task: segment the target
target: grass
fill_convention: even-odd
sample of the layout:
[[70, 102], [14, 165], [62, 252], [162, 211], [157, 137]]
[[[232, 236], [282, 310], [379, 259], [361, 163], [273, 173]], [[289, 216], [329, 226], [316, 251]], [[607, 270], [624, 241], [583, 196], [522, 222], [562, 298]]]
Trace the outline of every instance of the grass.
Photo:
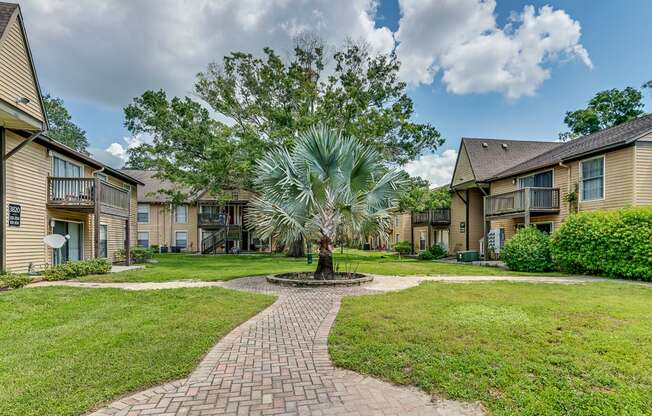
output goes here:
[[138, 390], [170, 380], [183, 378], [193, 370], [201, 358], [216, 341], [236, 326], [273, 302], [273, 297], [214, 288], [164, 290], [136, 292], [111, 289], [35, 288], [0, 293], [0, 415], [74, 415], [81, 414], [104, 402], [131, 391]]
[[652, 287], [612, 283], [581, 285], [538, 285], [518, 283], [456, 284], [426, 283], [409, 290], [381, 295], [345, 299], [329, 339], [331, 357], [337, 365], [402, 384], [412, 384], [430, 392], [461, 400], [480, 401], [495, 415], [603, 415], [652, 414]]
[[[162, 254], [156, 256], [156, 264], [147, 264], [145, 270], [130, 271], [115, 274], [87, 276], [80, 279], [87, 281], [110, 282], [143, 282], [191, 279], [204, 280], [227, 280], [239, 277], [290, 272], [298, 272], [313, 271], [316, 266], [317, 258], [315, 254], [313, 265], [307, 265], [305, 259], [290, 258], [276, 254], [250, 254], [205, 256], [178, 254]], [[390, 253], [355, 250], [346, 250], [342, 255], [338, 249], [335, 254], [335, 262], [340, 271], [353, 271], [384, 275], [525, 275], [529, 273], [518, 273], [495, 268], [417, 260], [413, 258], [399, 257]], [[544, 275], [554, 275], [549, 272]]]

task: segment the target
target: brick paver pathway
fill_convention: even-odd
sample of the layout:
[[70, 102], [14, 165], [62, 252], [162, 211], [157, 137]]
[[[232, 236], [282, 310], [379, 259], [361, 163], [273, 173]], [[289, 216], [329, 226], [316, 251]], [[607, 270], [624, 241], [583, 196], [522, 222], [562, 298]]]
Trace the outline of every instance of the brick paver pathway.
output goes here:
[[273, 293], [279, 296], [274, 304], [224, 337], [210, 351], [189, 378], [170, 383], [121, 399], [94, 413], [95, 416], [122, 415], [350, 415], [482, 415], [481, 405], [437, 399], [416, 389], [396, 386], [346, 370], [333, 367], [328, 356], [327, 337], [336, 316], [342, 296], [369, 293], [364, 287], [338, 288], [310, 288], [306, 289], [283, 287], [268, 284], [263, 278], [239, 278], [225, 283], [224, 287], [257, 292]]

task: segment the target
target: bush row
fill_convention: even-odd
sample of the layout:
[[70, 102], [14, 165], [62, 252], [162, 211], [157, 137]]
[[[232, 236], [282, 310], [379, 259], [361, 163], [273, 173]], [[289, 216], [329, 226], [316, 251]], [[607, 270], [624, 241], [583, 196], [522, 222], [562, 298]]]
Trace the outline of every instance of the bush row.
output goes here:
[[571, 215], [564, 222], [550, 237], [531, 227], [521, 231], [504, 245], [500, 258], [513, 270], [539, 272], [557, 269], [568, 273], [591, 274], [620, 278], [637, 279], [652, 281], [652, 207], [644, 208], [627, 208], [614, 211], [605, 211], [585, 212]]
[[30, 283], [31, 279], [29, 276], [16, 274], [12, 273], [8, 273], [0, 275], [0, 289], [8, 289], [6, 288], [14, 289], [22, 287]]
[[70, 262], [50, 267], [43, 272], [44, 280], [54, 281], [52, 280], [65, 280], [93, 274], [105, 274], [109, 272], [111, 268], [111, 264], [109, 260], [100, 258], [96, 259]]
[[[153, 248], [147, 248], [140, 246], [136, 246], [134, 247], [130, 247], [130, 253], [131, 261], [135, 263], [143, 263], [151, 259], [157, 250]], [[117, 262], [121, 262], [125, 261], [125, 249], [121, 249], [116, 251], [115, 255], [115, 259]]]
[[432, 246], [427, 250], [423, 251], [418, 254], [418, 258], [421, 260], [432, 260], [442, 258], [446, 256], [448, 252], [441, 246], [437, 244]]

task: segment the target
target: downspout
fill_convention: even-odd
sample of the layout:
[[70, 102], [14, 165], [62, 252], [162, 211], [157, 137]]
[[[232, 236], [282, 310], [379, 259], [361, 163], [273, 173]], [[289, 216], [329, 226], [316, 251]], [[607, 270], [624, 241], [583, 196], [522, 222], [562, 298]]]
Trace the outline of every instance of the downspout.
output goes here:
[[[572, 187], [571, 170], [570, 166], [566, 165], [563, 162], [559, 162], [559, 166], [565, 168], [567, 171], [567, 193], [573, 192]], [[569, 215], [571, 210], [570, 205], [569, 203], [568, 210]], [[561, 201], [559, 201], [559, 202], [561, 206]], [[561, 196], [560, 194], [560, 198], [561, 200]], [[578, 198], [579, 200], [579, 195]]]
[[[96, 204], [94, 212], [94, 231], [93, 235], [94, 240], [93, 244], [94, 250], [94, 258], [99, 258], [100, 254], [99, 252], [100, 246], [100, 222], [101, 214], [99, 204], [100, 204], [99, 191], [99, 179], [97, 174], [105, 170], [103, 166], [99, 170], [92, 171], [92, 175], [94, 179], [95, 186], [94, 193], [94, 203]], [[108, 254], [108, 246], [107, 248], [107, 256]]]

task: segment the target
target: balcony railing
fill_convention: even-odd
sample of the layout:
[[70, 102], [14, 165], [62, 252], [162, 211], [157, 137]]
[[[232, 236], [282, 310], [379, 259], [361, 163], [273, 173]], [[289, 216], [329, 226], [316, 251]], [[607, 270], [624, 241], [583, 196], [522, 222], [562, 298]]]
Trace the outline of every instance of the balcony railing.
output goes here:
[[485, 199], [485, 216], [495, 216], [515, 214], [524, 214], [530, 212], [537, 212], [541, 213], [550, 212], [558, 212], [560, 208], [560, 194], [558, 188], [547, 188], [529, 187], [510, 192], [487, 196]]
[[[97, 204], [99, 204], [101, 212], [114, 215], [127, 216], [129, 213], [129, 202], [130, 192], [126, 190], [108, 183], [97, 181], [93, 178], [48, 177], [47, 188], [48, 186], [48, 205], [52, 207], [71, 209], [93, 210]], [[96, 183], [99, 182], [99, 192], [96, 192]]]
[[198, 215], [198, 226], [220, 226], [239, 227], [241, 224], [240, 217], [235, 217], [232, 222], [228, 215], [224, 213], [204, 212], [200, 212]]
[[425, 211], [415, 213], [413, 217], [413, 222], [417, 224], [445, 225], [450, 224], [450, 208], [439, 208], [437, 209], [432, 209]]

